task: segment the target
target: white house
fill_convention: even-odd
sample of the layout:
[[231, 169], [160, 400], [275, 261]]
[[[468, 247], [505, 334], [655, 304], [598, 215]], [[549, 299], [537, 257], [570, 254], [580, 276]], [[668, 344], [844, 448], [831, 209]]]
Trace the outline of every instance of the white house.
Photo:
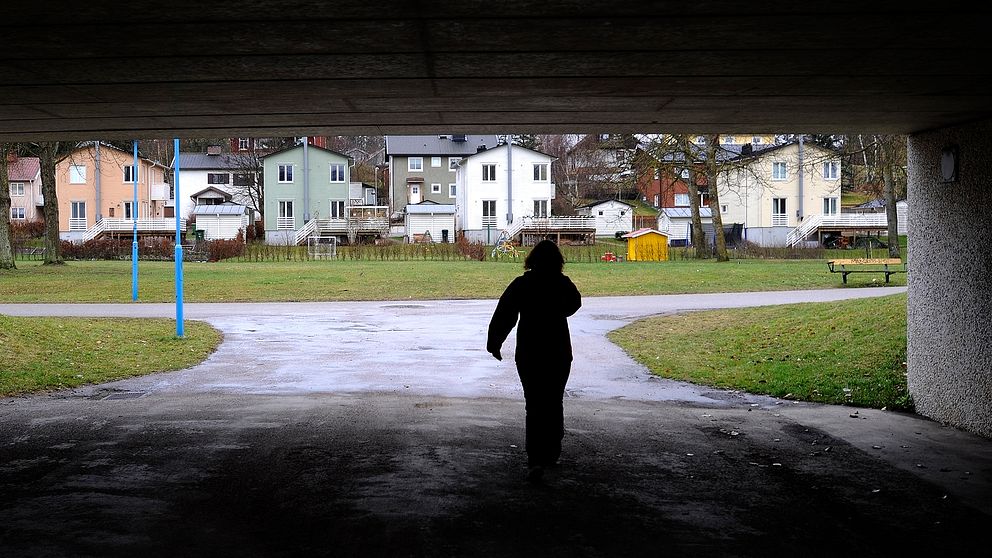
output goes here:
[[[658, 217], [657, 230], [668, 235], [668, 244], [675, 246], [684, 246], [690, 244], [691, 236], [691, 208], [677, 207], [679, 208], [663, 208]], [[699, 207], [701, 221], [704, 227], [704, 232], [712, 231], [712, 215], [710, 207]]]
[[633, 230], [634, 218], [634, 207], [627, 203], [613, 199], [594, 202], [576, 207], [577, 215], [595, 216], [596, 236], [614, 236], [616, 232], [627, 233]]
[[455, 242], [455, 218], [456, 208], [454, 204], [440, 204], [430, 201], [425, 201], [418, 204], [411, 204], [406, 207], [405, 224], [408, 239], [412, 242], [416, 238], [429, 232], [431, 241], [436, 242]]
[[501, 231], [520, 224], [527, 218], [546, 218], [551, 216], [551, 204], [555, 191], [554, 185], [551, 181], [551, 168], [552, 156], [520, 146], [503, 144], [497, 147], [466, 156], [457, 163], [456, 180], [456, 227], [464, 233], [468, 241], [495, 242]]
[[[211, 187], [231, 195], [235, 203], [250, 206], [250, 201], [243, 195], [247, 181], [255, 179], [247, 169], [251, 164], [243, 155], [221, 152], [220, 146], [209, 146], [207, 153], [197, 152], [180, 153], [180, 185], [182, 192], [199, 192]], [[194, 204], [191, 198], [183, 196], [179, 215], [185, 217], [191, 214]]]
[[249, 225], [248, 210], [245, 206], [229, 202], [218, 204], [206, 204], [193, 206], [192, 214], [195, 218], [196, 231], [204, 231], [204, 240], [225, 240], [236, 239], [240, 230], [243, 234]]

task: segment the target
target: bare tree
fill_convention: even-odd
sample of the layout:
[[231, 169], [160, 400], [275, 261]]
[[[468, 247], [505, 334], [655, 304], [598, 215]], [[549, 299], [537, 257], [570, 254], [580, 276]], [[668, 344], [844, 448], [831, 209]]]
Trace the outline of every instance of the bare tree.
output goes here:
[[247, 150], [231, 153], [230, 156], [236, 167], [232, 183], [232, 192], [239, 200], [243, 202], [260, 218], [264, 218], [264, 182], [263, 163], [262, 159], [265, 153], [259, 150], [252, 141]]
[[845, 153], [852, 168], [852, 186], [877, 198], [884, 198], [887, 219], [888, 247], [889, 256], [895, 258], [900, 257], [897, 202], [905, 195], [907, 178], [906, 173], [906, 135], [858, 135], [850, 138], [845, 143]]
[[714, 232], [715, 254], [717, 261], [728, 261], [729, 259], [723, 227], [719, 196], [718, 180], [721, 164], [718, 159], [719, 135], [715, 134], [707, 137], [706, 154], [704, 165], [706, 176], [706, 181], [709, 186], [709, 204]]
[[0, 142], [0, 269], [16, 269], [13, 252], [10, 226], [11, 208], [11, 202], [8, 169], [8, 154], [12, 152], [12, 144]]
[[47, 141], [23, 144], [26, 151], [39, 158], [42, 189], [42, 193], [44, 200], [43, 212], [45, 221], [45, 250], [44, 265], [60, 265], [64, 264], [61, 253], [59, 230], [59, 212], [56, 183], [56, 168], [60, 162], [70, 156], [81, 143], [70, 141]]

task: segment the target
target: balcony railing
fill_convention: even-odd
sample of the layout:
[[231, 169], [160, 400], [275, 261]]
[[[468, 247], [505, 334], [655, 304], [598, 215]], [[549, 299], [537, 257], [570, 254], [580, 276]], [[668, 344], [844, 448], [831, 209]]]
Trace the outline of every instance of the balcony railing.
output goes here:
[[83, 230], [87, 230], [87, 222], [86, 218], [69, 218], [69, 229], [74, 231]]
[[788, 226], [788, 214], [772, 214], [772, 226]]
[[277, 217], [277, 229], [282, 230], [291, 230], [295, 229], [295, 217]]

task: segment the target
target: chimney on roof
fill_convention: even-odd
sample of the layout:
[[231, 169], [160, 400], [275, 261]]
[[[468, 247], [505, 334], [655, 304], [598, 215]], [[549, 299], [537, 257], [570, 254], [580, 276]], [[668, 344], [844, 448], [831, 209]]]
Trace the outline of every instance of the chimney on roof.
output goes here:
[[451, 135], [451, 141], [456, 142], [465, 142], [466, 140], [466, 135], [464, 134], [455, 134]]
[[479, 153], [487, 150], [487, 146], [484, 144], [480, 144], [482, 145], [477, 146], [477, 153]]
[[9, 151], [7, 154], [7, 160], [8, 164], [12, 164], [16, 162], [18, 159], [17, 153], [13, 151]]
[[207, 154], [210, 155], [219, 155], [222, 153], [222, 149], [220, 145], [209, 145], [207, 148]]
[[752, 144], [751, 143], [747, 143], [742, 145], [741, 150], [741, 155], [748, 155], [752, 154], [753, 150]]

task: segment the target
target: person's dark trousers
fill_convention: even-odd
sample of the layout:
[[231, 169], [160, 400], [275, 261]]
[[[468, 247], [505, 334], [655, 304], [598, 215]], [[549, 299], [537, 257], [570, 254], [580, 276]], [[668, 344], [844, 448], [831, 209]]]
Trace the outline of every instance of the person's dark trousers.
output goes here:
[[564, 390], [570, 371], [570, 362], [545, 363], [535, 362], [517, 362], [517, 367], [524, 391], [526, 407], [526, 448], [529, 466], [547, 466], [556, 464], [561, 454], [561, 442], [564, 436], [563, 399]]

